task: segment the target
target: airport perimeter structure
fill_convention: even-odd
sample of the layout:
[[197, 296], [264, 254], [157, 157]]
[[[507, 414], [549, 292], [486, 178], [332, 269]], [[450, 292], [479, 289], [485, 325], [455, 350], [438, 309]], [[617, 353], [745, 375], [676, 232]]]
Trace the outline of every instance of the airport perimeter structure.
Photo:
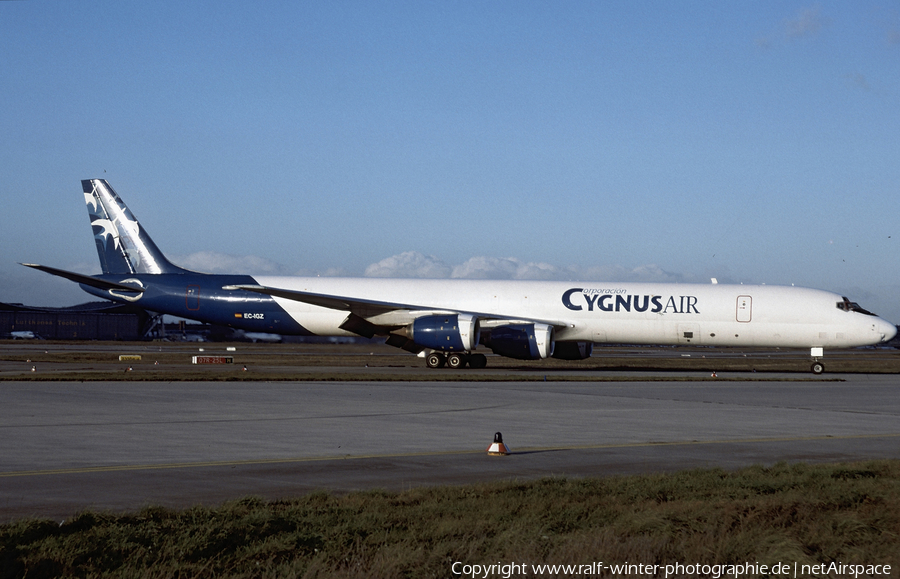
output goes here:
[[152, 317], [142, 308], [108, 302], [94, 302], [66, 308], [51, 308], [31, 307], [18, 304], [0, 304], [0, 336], [8, 336], [18, 332], [27, 332], [40, 339], [76, 340], [138, 340], [142, 338]]

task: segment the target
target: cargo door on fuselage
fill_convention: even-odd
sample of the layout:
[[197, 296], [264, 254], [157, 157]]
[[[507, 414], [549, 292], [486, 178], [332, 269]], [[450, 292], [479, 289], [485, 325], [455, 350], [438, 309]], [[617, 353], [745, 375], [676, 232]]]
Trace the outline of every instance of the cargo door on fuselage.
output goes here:
[[737, 297], [736, 308], [736, 322], [749, 323], [752, 319], [752, 297], [747, 295], [742, 295]]
[[186, 289], [185, 298], [187, 311], [198, 311], [200, 308], [200, 285], [188, 285]]

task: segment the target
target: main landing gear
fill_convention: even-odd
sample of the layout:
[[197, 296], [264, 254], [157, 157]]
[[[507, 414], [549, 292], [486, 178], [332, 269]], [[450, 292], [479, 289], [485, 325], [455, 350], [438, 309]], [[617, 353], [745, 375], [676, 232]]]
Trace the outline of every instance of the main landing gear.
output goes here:
[[445, 356], [442, 352], [434, 351], [425, 356], [426, 367], [431, 368], [440, 368], [445, 366], [452, 369], [461, 369], [468, 365], [470, 368], [479, 369], [486, 367], [487, 362], [486, 356], [482, 354], [462, 353], [451, 353]]

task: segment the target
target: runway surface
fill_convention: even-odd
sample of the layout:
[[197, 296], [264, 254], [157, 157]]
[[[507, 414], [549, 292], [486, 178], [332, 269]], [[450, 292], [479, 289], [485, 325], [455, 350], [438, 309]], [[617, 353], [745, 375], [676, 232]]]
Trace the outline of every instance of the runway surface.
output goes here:
[[[598, 476], [671, 471], [699, 467], [731, 468], [784, 461], [845, 461], [900, 457], [900, 377], [861, 374], [766, 382], [308, 382], [0, 382], [0, 523], [28, 516], [66, 519], [85, 509], [116, 512], [133, 511], [149, 505], [180, 507], [215, 504], [249, 495], [273, 499], [294, 497], [317, 490], [344, 491], [378, 488], [400, 490], [416, 486], [559, 476]], [[484, 452], [499, 430], [514, 454], [492, 458]]]

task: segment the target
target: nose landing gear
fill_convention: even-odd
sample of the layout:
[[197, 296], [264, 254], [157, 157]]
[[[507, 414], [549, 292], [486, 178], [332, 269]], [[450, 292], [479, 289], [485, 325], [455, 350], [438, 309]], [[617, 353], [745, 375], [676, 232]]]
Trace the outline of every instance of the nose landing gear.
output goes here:
[[812, 360], [811, 369], [812, 373], [818, 375], [823, 373], [825, 368], [823, 363], [818, 360], [824, 355], [824, 348], [820, 347], [814, 347], [810, 349]]

